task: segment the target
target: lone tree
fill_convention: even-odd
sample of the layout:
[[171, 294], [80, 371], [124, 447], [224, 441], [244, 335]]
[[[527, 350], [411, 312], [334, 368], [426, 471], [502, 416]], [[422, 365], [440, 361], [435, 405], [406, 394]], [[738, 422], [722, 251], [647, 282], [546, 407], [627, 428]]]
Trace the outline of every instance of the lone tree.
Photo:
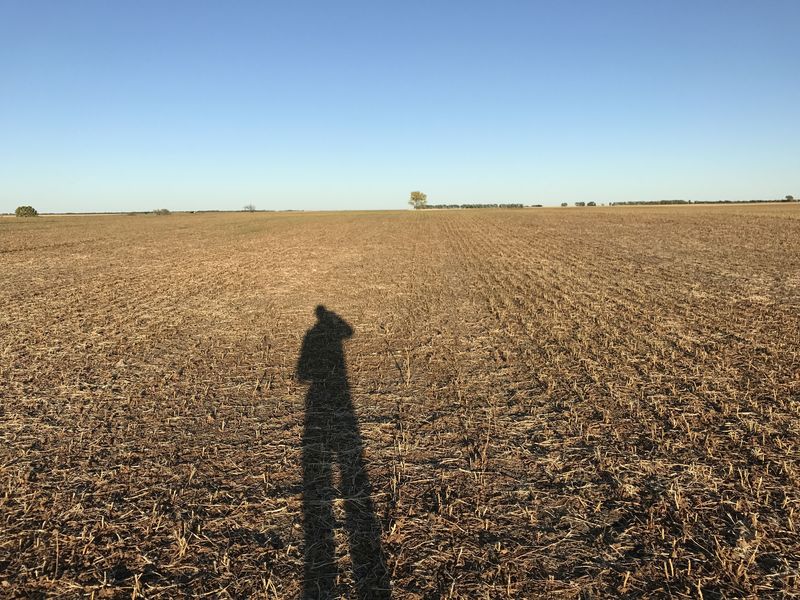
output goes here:
[[255, 212], [256, 210], [256, 208], [254, 204], [248, 204], [243, 207], [243, 210], [247, 212]]
[[420, 191], [412, 191], [410, 194], [409, 204], [413, 206], [415, 209], [419, 209], [427, 207], [427, 195]]
[[15, 215], [18, 217], [34, 217], [38, 216], [38, 211], [31, 206], [18, 206], [15, 211]]
[[789, 202], [794, 202], [795, 200], [795, 198], [791, 195], [787, 195], [785, 198], [786, 201]]

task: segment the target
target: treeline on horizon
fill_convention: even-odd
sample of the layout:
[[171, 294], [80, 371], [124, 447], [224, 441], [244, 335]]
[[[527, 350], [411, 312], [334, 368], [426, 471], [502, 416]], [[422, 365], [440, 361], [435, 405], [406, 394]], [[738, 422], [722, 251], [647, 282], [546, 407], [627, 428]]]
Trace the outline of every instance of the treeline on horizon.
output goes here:
[[[669, 205], [707, 205], [730, 204], [779, 203], [796, 202], [800, 200], [791, 196], [785, 198], [768, 200], [762, 199], [740, 200], [710, 200], [706, 201], [696, 200], [672, 199], [648, 201], [628, 201], [610, 202], [607, 206], [636, 206]], [[439, 209], [470, 209], [493, 208], [507, 209], [538, 208], [543, 207], [543, 204], [527, 205], [520, 203], [478, 203], [476, 204], [428, 204], [416, 206], [416, 210]], [[574, 202], [575, 207], [593, 207], [598, 206], [597, 202]], [[567, 203], [561, 203], [562, 207], [568, 206]]]
[[[488, 204], [444, 204], [428, 205], [428, 204], [415, 207], [417, 209], [462, 209], [485, 208], [509, 208], [511, 209], [526, 208], [525, 204], [519, 203], [506, 203], [504, 204], [490, 203]], [[530, 205], [526, 207], [542, 207], [542, 205]]]
[[708, 204], [744, 204], [757, 203], [796, 202], [798, 200], [790, 196], [782, 199], [774, 199], [768, 200], [762, 199], [740, 200], [715, 200], [705, 201], [676, 199], [668, 200], [644, 201], [631, 201], [609, 202], [610, 206], [654, 205], [674, 205], [697, 204], [707, 205]]

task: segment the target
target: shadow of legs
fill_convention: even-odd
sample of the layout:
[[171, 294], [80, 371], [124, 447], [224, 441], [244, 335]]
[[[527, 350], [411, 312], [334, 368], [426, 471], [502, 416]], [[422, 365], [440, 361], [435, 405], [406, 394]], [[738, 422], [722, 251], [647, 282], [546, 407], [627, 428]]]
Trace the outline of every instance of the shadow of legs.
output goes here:
[[303, 505], [305, 550], [304, 589], [303, 598], [309, 600], [325, 599], [333, 597], [337, 573], [337, 567], [335, 562], [333, 529], [335, 520], [332, 508], [334, 493], [332, 486], [331, 454], [321, 435], [305, 437], [303, 447]]
[[359, 598], [364, 599], [390, 599], [388, 573], [380, 536], [381, 532], [371, 497], [371, 486], [364, 466], [360, 437], [355, 447], [341, 452], [339, 458], [342, 471], [342, 491], [345, 499], [346, 527], [348, 533], [351, 557]]

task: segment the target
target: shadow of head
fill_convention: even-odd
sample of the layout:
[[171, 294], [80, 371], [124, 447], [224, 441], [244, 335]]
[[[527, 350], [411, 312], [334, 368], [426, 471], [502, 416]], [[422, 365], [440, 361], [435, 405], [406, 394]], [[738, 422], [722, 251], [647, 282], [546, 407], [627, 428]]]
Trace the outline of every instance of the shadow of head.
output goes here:
[[351, 337], [354, 333], [352, 327], [342, 318], [322, 305], [318, 305], [315, 310], [317, 321], [307, 332], [303, 341], [297, 368], [297, 373], [301, 381], [336, 383], [346, 386], [346, 369], [343, 345], [343, 340]]
[[315, 333], [322, 334], [330, 338], [348, 338], [353, 336], [353, 329], [347, 322], [334, 312], [329, 310], [323, 305], [319, 304], [315, 309], [315, 314], [317, 318], [317, 323], [311, 331], [317, 330]]

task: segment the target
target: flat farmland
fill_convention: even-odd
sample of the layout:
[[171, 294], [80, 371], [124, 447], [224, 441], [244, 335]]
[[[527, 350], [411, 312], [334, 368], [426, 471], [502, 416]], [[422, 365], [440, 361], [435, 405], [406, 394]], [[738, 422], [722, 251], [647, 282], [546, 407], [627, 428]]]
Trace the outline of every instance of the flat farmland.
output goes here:
[[0, 219], [0, 597], [182, 598], [422, 598], [800, 597], [800, 205], [760, 205], [346, 213], [187, 214]]

